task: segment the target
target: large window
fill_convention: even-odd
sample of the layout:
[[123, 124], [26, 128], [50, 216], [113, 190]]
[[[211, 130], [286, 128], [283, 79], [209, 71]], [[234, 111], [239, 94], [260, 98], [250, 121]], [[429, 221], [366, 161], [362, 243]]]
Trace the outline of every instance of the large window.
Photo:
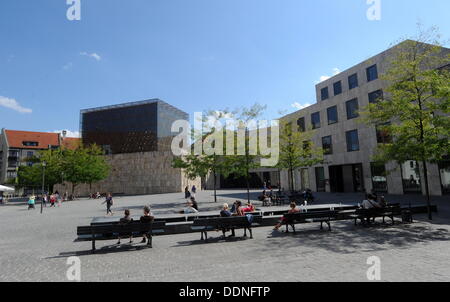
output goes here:
[[298, 129], [298, 131], [303, 132], [307, 131], [306, 130], [305, 123], [305, 119], [303, 116], [301, 119], [300, 117], [297, 121]]
[[338, 119], [337, 106], [335, 106], [328, 108], [327, 111], [328, 124], [330, 125], [338, 122]]
[[417, 162], [412, 160], [409, 160], [402, 164], [401, 166], [402, 180], [404, 193], [421, 193], [421, 179], [420, 175], [419, 166]]
[[381, 124], [376, 126], [376, 131], [377, 143], [382, 144], [392, 143], [392, 138], [389, 133], [385, 126], [390, 126], [390, 123], [384, 123], [386, 124]]
[[321, 99], [322, 101], [325, 100], [329, 98], [329, 94], [328, 87], [325, 87], [321, 89]]
[[378, 76], [377, 65], [373, 65], [366, 69], [367, 77], [367, 81], [369, 82], [378, 79]]
[[387, 174], [386, 169], [384, 164], [380, 163], [371, 163], [371, 173], [373, 190], [376, 192], [386, 192], [388, 191], [387, 184]]
[[316, 112], [311, 115], [311, 121], [312, 127], [313, 129], [317, 129], [321, 127], [320, 114], [320, 112]]
[[349, 87], [350, 90], [354, 88], [358, 87], [358, 77], [356, 73], [348, 77], [348, 81]]
[[357, 130], [354, 130], [346, 132], [347, 150], [348, 152], [357, 151], [359, 150], [359, 143], [358, 132]]
[[325, 187], [325, 177], [324, 168], [322, 167], [316, 167], [315, 170], [316, 182], [317, 192], [325, 192], [326, 188]]
[[325, 155], [331, 155], [333, 153], [332, 144], [332, 138], [331, 136], [327, 136], [322, 138], [322, 147]]
[[357, 117], [359, 116], [358, 111], [359, 108], [358, 103], [358, 98], [357, 100], [356, 98], [346, 102], [346, 106], [347, 116], [348, 119], [352, 119]]
[[442, 161], [438, 164], [440, 175], [442, 191], [443, 194], [450, 194], [450, 160], [445, 160], [447, 161]]
[[333, 84], [334, 91], [334, 94], [335, 96], [338, 95], [342, 93], [342, 83], [343, 82], [339, 81]]
[[383, 92], [382, 90], [379, 90], [369, 93], [369, 103], [375, 103], [383, 99]]

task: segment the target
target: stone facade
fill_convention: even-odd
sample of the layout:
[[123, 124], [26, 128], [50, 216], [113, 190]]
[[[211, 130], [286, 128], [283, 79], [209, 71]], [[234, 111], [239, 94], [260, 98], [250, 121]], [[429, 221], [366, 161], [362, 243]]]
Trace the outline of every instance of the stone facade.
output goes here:
[[[188, 180], [183, 173], [181, 169], [172, 168], [173, 154], [169, 151], [160, 151], [156, 152], [132, 153], [123, 154], [107, 155], [107, 159], [111, 166], [110, 174], [108, 178], [98, 183], [93, 184], [91, 189], [88, 183], [75, 186], [75, 196], [87, 196], [91, 193], [97, 192], [110, 192], [114, 194], [136, 195], [155, 194], [182, 192], [187, 185], [191, 188], [195, 184], [199, 191], [201, 188], [201, 183], [200, 179], [194, 180]], [[60, 192], [68, 191], [70, 194], [73, 186], [68, 183], [61, 185], [57, 185], [54, 189]]]

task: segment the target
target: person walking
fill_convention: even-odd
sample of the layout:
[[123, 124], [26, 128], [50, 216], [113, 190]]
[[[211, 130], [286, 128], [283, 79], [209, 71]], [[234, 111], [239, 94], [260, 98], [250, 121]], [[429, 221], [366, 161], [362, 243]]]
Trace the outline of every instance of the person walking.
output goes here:
[[48, 198], [47, 194], [44, 193], [42, 196], [42, 202], [44, 207], [47, 207]]
[[28, 204], [28, 210], [33, 209], [35, 209], [35, 197], [36, 196], [32, 195], [29, 197]]
[[112, 206], [114, 202], [113, 203], [113, 199], [111, 193], [108, 193], [104, 202], [102, 202], [102, 204], [106, 203], [107, 209], [106, 215], [114, 215], [114, 214], [111, 209]]
[[185, 189], [185, 199], [186, 199], [190, 198], [191, 194], [190, 194], [188, 186], [186, 186]]
[[193, 196], [195, 199], [196, 191], [196, 187], [197, 186], [193, 185], [191, 190], [192, 194], [192, 198]]
[[51, 194], [50, 197], [50, 205], [51, 203], [50, 207], [55, 207], [55, 205], [56, 199], [55, 194]]

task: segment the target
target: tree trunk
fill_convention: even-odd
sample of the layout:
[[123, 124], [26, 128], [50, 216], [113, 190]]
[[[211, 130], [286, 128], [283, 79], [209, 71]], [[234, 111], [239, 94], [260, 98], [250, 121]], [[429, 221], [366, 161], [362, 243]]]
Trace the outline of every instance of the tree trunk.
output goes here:
[[247, 171], [246, 183], [247, 185], [247, 201], [250, 202], [250, 191], [249, 180], [249, 176]]
[[214, 173], [214, 199], [217, 204], [217, 199], [216, 184], [216, 178], [217, 176], [215, 172]]
[[425, 186], [425, 190], [427, 201], [427, 208], [429, 220], [433, 220], [432, 219], [431, 205], [429, 188], [428, 179], [428, 174], [426, 161], [422, 160], [424, 174]]

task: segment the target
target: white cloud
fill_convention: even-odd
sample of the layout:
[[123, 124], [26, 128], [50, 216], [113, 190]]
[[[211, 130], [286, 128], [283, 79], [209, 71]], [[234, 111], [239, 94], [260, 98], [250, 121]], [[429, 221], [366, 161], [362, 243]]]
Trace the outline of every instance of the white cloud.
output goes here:
[[101, 59], [101, 56], [96, 53], [92, 53], [82, 52], [79, 54], [82, 56], [87, 56], [93, 58], [98, 61], [102, 60]]
[[326, 75], [322, 75], [319, 80], [319, 81], [316, 82], [316, 84], [320, 83], [329, 79], [333, 76], [334, 76], [340, 73], [341, 72], [338, 68], [334, 68], [332, 69], [333, 73], [332, 71], [332, 76]]
[[[67, 131], [66, 136], [67, 137], [76, 138], [80, 138], [81, 136], [80, 137], [80, 132], [78, 131], [74, 131], [66, 130], [64, 131]], [[64, 130], [55, 130], [54, 129], [53, 133], [60, 133], [62, 136], [62, 133]]]
[[301, 104], [297, 102], [293, 102], [295, 103], [291, 104], [292, 107], [298, 110], [301, 110], [308, 107], [312, 105], [313, 104], [307, 103]]
[[68, 70], [72, 68], [73, 67], [73, 63], [71, 62], [68, 63], [62, 67], [63, 69], [64, 70]]
[[32, 113], [32, 109], [27, 108], [23, 107], [14, 99], [9, 98], [1, 96], [0, 97], [0, 106], [14, 110], [20, 113]]

